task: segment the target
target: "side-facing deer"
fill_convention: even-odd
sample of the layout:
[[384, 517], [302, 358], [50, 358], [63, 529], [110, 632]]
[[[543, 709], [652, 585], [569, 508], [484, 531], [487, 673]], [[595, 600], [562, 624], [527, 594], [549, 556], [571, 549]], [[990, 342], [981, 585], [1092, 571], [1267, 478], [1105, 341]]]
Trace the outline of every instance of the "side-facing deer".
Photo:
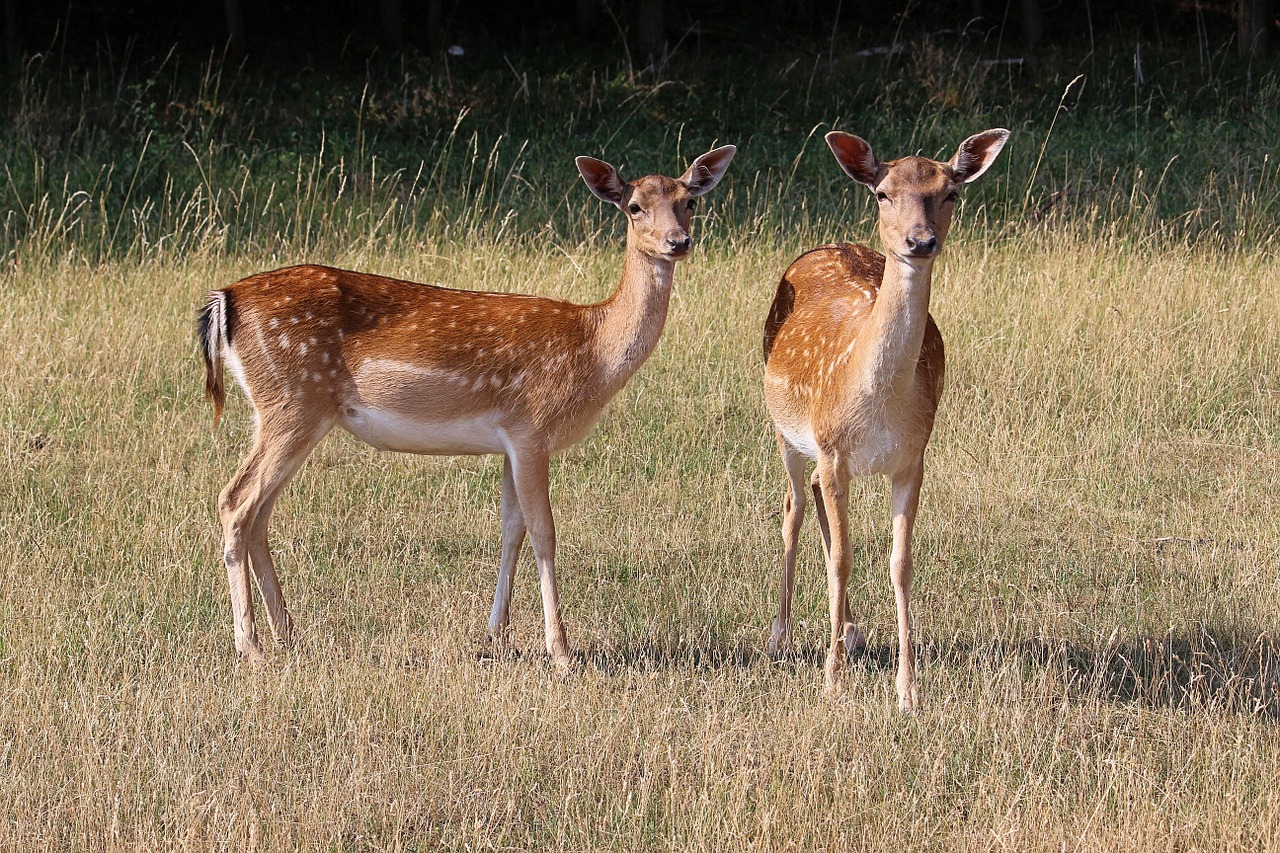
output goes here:
[[268, 546], [268, 523], [277, 498], [318, 442], [337, 425], [377, 448], [423, 454], [503, 454], [502, 553], [488, 633], [500, 639], [507, 626], [514, 568], [527, 531], [539, 572], [548, 652], [562, 670], [572, 662], [559, 608], [555, 574], [555, 531], [548, 489], [549, 457], [586, 436], [607, 404], [654, 350], [666, 320], [675, 264], [691, 252], [690, 221], [695, 198], [715, 188], [737, 150], [726, 145], [699, 156], [678, 180], [654, 175], [624, 183], [611, 165], [591, 157], [577, 157], [577, 168], [593, 194], [623, 211], [627, 223], [626, 250], [620, 286], [606, 301], [585, 306], [536, 296], [458, 290], [319, 266], [298, 266], [254, 275], [210, 294], [197, 324], [206, 366], [206, 390], [215, 407], [215, 426], [224, 408], [223, 364], [229, 366], [255, 410], [253, 447], [218, 500], [237, 651], [252, 660], [262, 657], [251, 598], [250, 569], [257, 581], [274, 636], [288, 646], [293, 629]]
[[846, 658], [866, 643], [850, 616], [846, 592], [851, 566], [847, 494], [852, 476], [887, 475], [892, 487], [893, 541], [890, 567], [897, 608], [899, 660], [896, 683], [900, 709], [910, 711], [918, 704], [909, 598], [912, 573], [911, 539], [923, 475], [923, 460], [943, 386], [944, 352], [942, 337], [928, 312], [932, 269], [945, 239], [960, 186], [983, 175], [1008, 139], [1009, 131], [996, 128], [966, 139], [948, 163], [912, 155], [882, 164], [861, 137], [831, 131], [825, 139], [848, 176], [872, 189], [879, 204], [879, 231], [886, 256], [864, 246], [845, 244], [824, 245], [800, 256], [783, 275], [764, 327], [765, 393], [788, 479], [783, 521], [784, 557], [779, 609], [771, 630], [770, 652], [780, 654], [792, 646], [792, 597], [797, 545], [806, 506], [806, 460], [817, 460], [811, 482], [826, 556], [831, 634], [825, 665], [825, 686], [830, 695], [844, 692]]

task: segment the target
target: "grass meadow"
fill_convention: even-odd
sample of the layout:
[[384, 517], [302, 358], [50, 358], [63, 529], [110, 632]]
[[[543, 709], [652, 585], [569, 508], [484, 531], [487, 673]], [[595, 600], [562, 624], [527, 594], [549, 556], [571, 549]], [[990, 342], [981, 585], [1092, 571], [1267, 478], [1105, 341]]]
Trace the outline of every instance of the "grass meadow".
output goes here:
[[[765, 652], [780, 568], [783, 475], [763, 402], [759, 332], [779, 275], [802, 248], [832, 239], [874, 240], [871, 205], [808, 130], [840, 114], [841, 68], [788, 78], [781, 63], [779, 106], [752, 132], [732, 85], [659, 89], [621, 73], [576, 115], [531, 119], [528, 90], [551, 101], [587, 83], [581, 75], [484, 84], [498, 106], [473, 106], [417, 155], [394, 116], [334, 137], [238, 144], [233, 118], [250, 95], [214, 96], [209, 74], [161, 93], [151, 114], [143, 82], [116, 132], [69, 131], [55, 154], [39, 135], [78, 110], [55, 71], [36, 68], [12, 96], [6, 192], [0, 294], [0, 519], [0, 849], [385, 850], [1274, 850], [1280, 847], [1280, 342], [1277, 338], [1276, 162], [1250, 133], [1249, 115], [1274, 115], [1280, 84], [1254, 72], [1252, 102], [1238, 100], [1231, 69], [1188, 71], [1144, 102], [1114, 69], [1082, 104], [1072, 69], [1046, 64], [1032, 80], [992, 81], [952, 71], [946, 102], [881, 106], [873, 122], [891, 142], [943, 157], [967, 134], [1004, 122], [1016, 131], [1003, 159], [966, 198], [935, 276], [933, 311], [948, 344], [948, 387], [929, 455], [917, 535], [914, 595], [923, 711], [907, 718], [896, 711], [888, 509], [883, 481], [855, 486], [852, 606], [870, 641], [840, 701], [822, 696], [826, 582], [812, 513], [796, 585], [797, 655], [775, 662]], [[253, 668], [235, 659], [215, 500], [249, 444], [249, 408], [238, 393], [214, 430], [191, 325], [205, 291], [257, 270], [308, 260], [462, 287], [602, 300], [616, 284], [623, 250], [617, 219], [581, 187], [570, 158], [585, 152], [672, 174], [714, 140], [741, 146], [724, 184], [699, 208], [694, 256], [679, 267], [670, 318], [658, 350], [587, 438], [552, 465], [563, 613], [580, 665], [561, 678], [544, 656], [534, 569], [527, 547], [516, 578], [511, 652], [495, 656], [484, 634], [499, 556], [499, 459], [385, 455], [337, 432], [315, 452], [276, 510], [272, 542], [302, 645]], [[164, 104], [196, 105], [203, 91], [214, 118], [184, 126]], [[622, 142], [605, 131], [642, 106], [636, 125], [663, 129]], [[395, 88], [373, 81], [360, 104], [394, 103]], [[1192, 77], [1214, 97], [1179, 94]], [[380, 139], [403, 163], [380, 164]]]

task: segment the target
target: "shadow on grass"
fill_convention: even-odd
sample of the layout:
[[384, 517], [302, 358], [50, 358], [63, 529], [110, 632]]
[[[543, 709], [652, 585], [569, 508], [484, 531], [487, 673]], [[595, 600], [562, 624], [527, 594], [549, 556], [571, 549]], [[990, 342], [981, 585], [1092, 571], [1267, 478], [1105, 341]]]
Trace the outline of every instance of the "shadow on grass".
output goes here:
[[[1066, 640], [1018, 640], [959, 638], [920, 645], [917, 656], [923, 668], [936, 667], [1027, 671], [1038, 670], [1060, 676], [1071, 698], [1092, 698], [1115, 703], [1135, 703], [1151, 708], [1260, 716], [1280, 721], [1280, 641], [1266, 632], [1240, 628], [1224, 629], [1197, 625], [1163, 635], [1120, 638], [1118, 633], [1104, 645], [1093, 646]], [[680, 669], [704, 672], [761, 665], [770, 661], [764, 647], [708, 635], [699, 638], [635, 639], [619, 644], [597, 642], [582, 650], [581, 657], [586, 664], [604, 673]], [[896, 665], [896, 646], [878, 644], [867, 647], [853, 662], [853, 668], [892, 672]], [[815, 678], [821, 678], [825, 647], [807, 643], [775, 664], [813, 669]]]
[[1118, 633], [1099, 647], [1062, 640], [959, 642], [924, 648], [922, 658], [944, 666], [1029, 667], [1060, 673], [1073, 697], [1093, 697], [1109, 702], [1134, 703], [1155, 709], [1241, 714], [1280, 719], [1280, 644], [1274, 636], [1258, 630], [1191, 625], [1160, 636], [1149, 635], [1121, 638]]
[[583, 649], [581, 655], [587, 665], [607, 674], [617, 674], [629, 671], [650, 672], [677, 669], [708, 673], [725, 669], [746, 669], [769, 659], [764, 650], [741, 642], [727, 641], [715, 636], [705, 636], [692, 640], [685, 638], [651, 639], [637, 638], [621, 644], [598, 642]]

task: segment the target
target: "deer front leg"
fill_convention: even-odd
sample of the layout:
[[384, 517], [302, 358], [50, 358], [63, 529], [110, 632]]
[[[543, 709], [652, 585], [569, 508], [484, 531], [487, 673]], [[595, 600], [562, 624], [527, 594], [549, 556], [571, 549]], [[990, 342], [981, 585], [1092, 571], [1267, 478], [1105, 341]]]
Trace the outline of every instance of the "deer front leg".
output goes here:
[[818, 471], [826, 516], [830, 526], [830, 541], [827, 562], [830, 627], [830, 640], [825, 666], [825, 685], [827, 694], [834, 697], [843, 694], [846, 688], [847, 652], [845, 645], [845, 626], [847, 619], [847, 585], [852, 563], [848, 526], [848, 491], [849, 473], [843, 460], [837, 455], [821, 454], [818, 463]]
[[504, 456], [504, 464], [501, 503], [502, 529], [502, 552], [491, 617], [488, 624], [488, 633], [496, 640], [503, 640], [509, 621], [509, 608], [512, 595], [514, 573], [520, 549], [526, 534], [526, 526], [516, 491], [511, 456]]
[[[830, 560], [831, 540], [830, 527], [826, 513], [819, 475], [815, 470], [811, 484], [815, 500], [815, 507], [822, 539], [824, 559]], [[844, 641], [846, 653], [851, 657], [861, 652], [866, 646], [866, 637], [853, 621], [848, 601], [847, 583], [844, 599]]]
[[913, 575], [912, 536], [923, 475], [922, 460], [908, 471], [895, 476], [892, 482], [893, 528], [893, 542], [890, 568], [896, 603], [899, 639], [899, 662], [896, 681], [900, 711], [908, 713], [919, 707], [916, 685], [915, 651], [910, 614], [910, 589]]
[[784, 504], [783, 536], [784, 544], [784, 563], [779, 592], [779, 609], [771, 628], [769, 652], [774, 657], [789, 653], [793, 647], [792, 603], [795, 571], [799, 539], [806, 508], [806, 490], [804, 486], [804, 469], [807, 461], [802, 453], [790, 446], [779, 432], [778, 441], [788, 479], [788, 486]]
[[549, 497], [549, 456], [546, 451], [539, 449], [513, 455], [513, 479], [516, 493], [538, 567], [543, 607], [547, 649], [557, 667], [563, 672], [570, 670], [572, 663], [560, 612], [555, 574], [555, 555], [556, 543], [554, 523]]

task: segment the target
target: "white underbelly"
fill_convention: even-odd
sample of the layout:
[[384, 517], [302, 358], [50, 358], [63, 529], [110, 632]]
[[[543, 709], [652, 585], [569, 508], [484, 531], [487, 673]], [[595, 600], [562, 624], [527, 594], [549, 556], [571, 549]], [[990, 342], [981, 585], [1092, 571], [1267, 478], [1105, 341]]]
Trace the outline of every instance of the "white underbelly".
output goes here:
[[506, 453], [505, 433], [498, 424], [498, 416], [493, 412], [478, 416], [435, 421], [420, 420], [373, 408], [351, 406], [344, 409], [341, 423], [349, 431], [362, 440], [378, 449], [421, 454], [446, 455]]
[[860, 477], [876, 474], [893, 474], [899, 469], [904, 446], [898, 435], [886, 427], [864, 431], [861, 442], [848, 453], [848, 468], [851, 475]]
[[808, 458], [816, 460], [818, 456], [818, 448], [812, 429], [807, 426], [796, 426], [788, 424], [778, 423], [777, 426], [786, 441], [794, 448], [804, 454]]
[[[892, 474], [899, 470], [906, 458], [906, 447], [897, 434], [886, 428], [866, 430], [854, 446], [845, 448], [846, 463], [851, 476], [862, 477], [877, 474]], [[789, 444], [808, 458], [816, 460], [820, 454], [812, 429], [805, 425], [778, 423], [778, 429]]]

